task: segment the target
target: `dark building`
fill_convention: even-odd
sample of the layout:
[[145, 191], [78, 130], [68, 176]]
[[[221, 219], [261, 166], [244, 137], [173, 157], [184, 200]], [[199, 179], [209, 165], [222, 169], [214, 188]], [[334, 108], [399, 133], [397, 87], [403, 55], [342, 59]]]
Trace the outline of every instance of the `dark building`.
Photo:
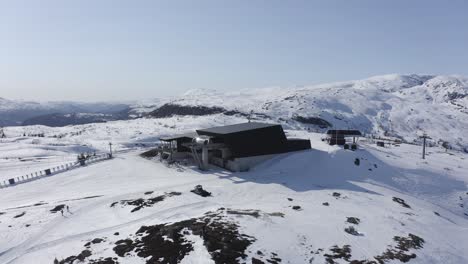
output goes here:
[[[288, 139], [285, 134], [281, 125], [273, 124], [251, 122], [196, 130], [196, 133], [192, 133], [169, 137], [162, 137], [161, 141], [172, 142], [171, 148], [179, 153], [176, 154], [172, 151], [171, 157], [182, 156], [190, 152], [194, 159], [200, 161], [200, 167], [206, 167], [210, 163], [235, 171], [246, 170], [255, 164], [268, 158], [272, 155], [286, 152], [310, 149], [311, 145], [309, 140], [299, 139]], [[201, 153], [201, 159], [198, 157]]]
[[216, 127], [205, 129], [197, 130], [197, 134], [211, 137], [214, 143], [223, 143], [231, 150], [231, 157], [236, 158], [281, 153], [311, 148], [310, 141], [301, 139], [287, 139], [281, 125], [275, 124], [256, 123], [252, 122], [225, 126]]
[[355, 143], [357, 138], [363, 135], [361, 133], [359, 130], [328, 130], [326, 134], [327, 134], [327, 141], [328, 141], [330, 145], [345, 145], [346, 141], [346, 137], [352, 137], [353, 139], [353, 143]]

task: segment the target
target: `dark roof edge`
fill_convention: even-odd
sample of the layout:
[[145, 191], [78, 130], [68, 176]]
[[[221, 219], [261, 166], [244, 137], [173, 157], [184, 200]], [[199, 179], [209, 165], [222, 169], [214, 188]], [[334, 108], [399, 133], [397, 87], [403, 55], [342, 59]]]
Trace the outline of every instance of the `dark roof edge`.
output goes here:
[[170, 136], [162, 137], [158, 138], [162, 141], [172, 141], [177, 139], [186, 138], [194, 138], [198, 136], [199, 135], [195, 132], [188, 132], [190, 133], [178, 134]]

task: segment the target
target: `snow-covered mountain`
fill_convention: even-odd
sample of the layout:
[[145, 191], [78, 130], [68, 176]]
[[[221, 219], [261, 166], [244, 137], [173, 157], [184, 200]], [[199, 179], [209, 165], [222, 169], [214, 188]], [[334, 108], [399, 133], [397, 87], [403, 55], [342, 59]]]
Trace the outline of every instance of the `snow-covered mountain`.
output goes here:
[[[409, 142], [418, 141], [421, 134], [426, 133], [432, 138], [434, 143], [449, 145], [454, 148], [468, 150], [468, 139], [464, 137], [468, 128], [468, 78], [460, 76], [404, 75], [393, 74], [373, 77], [368, 79], [310, 86], [276, 87], [243, 90], [234, 92], [224, 92], [202, 89], [191, 90], [179, 96], [146, 100], [128, 104], [112, 104], [98, 103], [90, 104], [63, 102], [47, 103], [21, 102], [0, 99], [0, 124], [6, 125], [17, 124], [31, 118], [26, 124], [59, 125], [77, 124], [131, 118], [146, 117], [163, 118], [173, 116], [200, 115], [211, 115], [214, 121], [219, 114], [246, 118], [252, 113], [251, 118], [280, 123], [291, 129], [310, 129], [314, 131], [322, 131], [328, 128], [347, 129], [358, 129], [367, 134], [397, 137]], [[63, 114], [87, 113], [114, 114], [109, 118], [71, 119]], [[57, 113], [62, 114], [57, 123]]]
[[399, 75], [383, 75], [361, 80], [310, 86], [290, 87], [275, 87], [224, 93], [210, 90], [199, 89], [190, 91], [180, 96], [143, 102], [132, 106], [130, 112], [136, 116], [145, 115], [160, 117], [175, 115], [184, 115], [193, 110], [195, 115], [224, 113], [228, 115], [247, 115], [253, 111], [253, 118], [270, 120], [281, 123], [291, 128], [306, 128], [314, 130], [321, 130], [332, 127], [339, 129], [358, 129], [368, 134], [398, 137], [408, 141], [418, 141], [421, 134], [426, 133], [436, 142], [441, 143], [446, 141], [454, 148], [468, 150], [468, 140], [463, 136], [468, 130], [468, 78], [460, 76]]

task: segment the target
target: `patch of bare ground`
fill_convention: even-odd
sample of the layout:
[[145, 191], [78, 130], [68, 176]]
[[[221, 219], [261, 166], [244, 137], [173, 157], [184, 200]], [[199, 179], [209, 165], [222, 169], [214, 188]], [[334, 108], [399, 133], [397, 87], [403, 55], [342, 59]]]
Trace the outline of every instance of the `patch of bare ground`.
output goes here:
[[360, 219], [356, 217], [347, 217], [346, 223], [347, 222], [353, 224], [359, 225], [358, 224], [360, 223]]
[[392, 200], [397, 203], [406, 208], [407, 208], [411, 209], [410, 205], [405, 202], [406, 201], [402, 199], [397, 197], [393, 197]]
[[[256, 241], [254, 237], [241, 233], [239, 225], [232, 216], [257, 218], [266, 217], [283, 217], [281, 213], [268, 214], [257, 210], [241, 210], [221, 208], [213, 212], [208, 212], [201, 217], [170, 223], [140, 227], [135, 233], [114, 243], [113, 251], [115, 255], [104, 258], [94, 259], [91, 253], [94, 244], [106, 242], [107, 238], [94, 238], [85, 244], [85, 248], [80, 254], [68, 257], [57, 264], [74, 264], [82, 262], [100, 264], [118, 264], [118, 257], [123, 258], [129, 256], [142, 258], [147, 264], [154, 263], [166, 263], [171, 264], [180, 263], [184, 257], [194, 250], [192, 240], [186, 239], [188, 235], [200, 237], [206, 249], [215, 263], [247, 263], [247, 250], [252, 243]], [[281, 263], [281, 258], [275, 253], [265, 254], [257, 250], [257, 257], [252, 258], [252, 263]]]
[[410, 233], [407, 237], [395, 236], [393, 239], [396, 245], [388, 247], [382, 254], [375, 256], [370, 260], [352, 260], [352, 250], [350, 245], [345, 245], [341, 247], [336, 245], [329, 249], [330, 252], [323, 255], [327, 263], [332, 264], [337, 263], [341, 263], [343, 260], [349, 263], [354, 264], [383, 264], [391, 262], [398, 260], [404, 263], [408, 262], [412, 259], [416, 258], [416, 254], [409, 251], [414, 250], [421, 249], [425, 241], [420, 237]]
[[92, 264], [119, 264], [119, 263], [116, 258], [106, 257], [108, 258], [101, 258], [94, 260], [90, 260], [89, 263]]
[[327, 263], [336, 263], [335, 260], [339, 259], [343, 259], [347, 261], [352, 257], [351, 252], [351, 248], [349, 245], [345, 245], [342, 247], [341, 248], [336, 245], [329, 249], [330, 253], [324, 254], [325, 260], [326, 258]]
[[122, 205], [123, 206], [132, 206], [133, 208], [131, 211], [132, 213], [138, 211], [143, 208], [147, 207], [151, 207], [155, 204], [164, 200], [169, 197], [182, 195], [181, 194], [180, 192], [170, 192], [162, 195], [157, 196], [150, 198], [147, 199], [141, 198], [130, 200], [122, 200], [117, 202], [113, 202], [110, 206], [110, 207], [114, 207], [118, 204]]
[[420, 237], [410, 233], [408, 237], [404, 237], [396, 236], [392, 239], [398, 244], [394, 248], [390, 247], [385, 252], [378, 256], [373, 257], [380, 263], [384, 263], [393, 260], [399, 260], [403, 262], [407, 262], [412, 259], [417, 257], [415, 253], [409, 253], [410, 250], [415, 249], [421, 249], [425, 241]]
[[[225, 218], [224, 215], [225, 210], [221, 209], [212, 213], [208, 213], [203, 217], [186, 220], [169, 224], [162, 224], [151, 226], [143, 226], [136, 232], [134, 240], [129, 238], [117, 241], [114, 250], [117, 255], [123, 257], [133, 251], [138, 256], [146, 259], [148, 263], [179, 263], [187, 254], [193, 250], [192, 243], [184, 237], [190, 233], [202, 237], [204, 245], [210, 254], [215, 263], [238, 263], [238, 259], [244, 259], [248, 256], [244, 253], [247, 248], [256, 238], [243, 234], [238, 231], [239, 226], [234, 222]], [[250, 214], [243, 214], [256, 217]]]
[[52, 213], [56, 213], [64, 209], [66, 205], [65, 204], [62, 204], [58, 205], [49, 211]]
[[58, 261], [59, 260], [54, 260], [54, 264], [56, 263], [59, 264], [72, 264], [76, 262], [83, 262], [84, 260], [92, 255], [91, 251], [87, 249], [86, 249], [82, 251], [82, 252], [75, 256], [75, 255], [70, 256], [65, 259]]
[[141, 153], [140, 156], [144, 158], [151, 158], [156, 157], [159, 153], [159, 149], [151, 149], [151, 150]]
[[349, 234], [356, 236], [362, 236], [361, 232], [360, 234], [359, 231], [353, 226], [349, 226], [345, 228], [344, 231]]
[[26, 213], [27, 212], [23, 212], [19, 214], [14, 216], [14, 218], [18, 218], [24, 216]]

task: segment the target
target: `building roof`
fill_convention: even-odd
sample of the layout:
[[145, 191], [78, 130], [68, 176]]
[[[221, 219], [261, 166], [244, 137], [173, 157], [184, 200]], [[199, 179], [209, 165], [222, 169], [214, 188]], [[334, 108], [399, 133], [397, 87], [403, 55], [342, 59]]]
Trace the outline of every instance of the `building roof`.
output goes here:
[[358, 130], [328, 130], [327, 133], [327, 135], [335, 135], [352, 136], [362, 136], [361, 132]]
[[259, 129], [271, 127], [280, 126], [281, 125], [275, 124], [271, 124], [254, 122], [251, 122], [247, 123], [243, 123], [231, 125], [214, 127], [210, 128], [197, 130], [198, 134], [202, 135], [207, 134], [211, 134], [224, 135], [236, 133], [246, 131]]
[[163, 141], [171, 141], [184, 138], [192, 138], [192, 139], [198, 136], [199, 135], [195, 132], [189, 132], [191, 133], [187, 133], [175, 135], [163, 137], [160, 137], [160, 140]]

